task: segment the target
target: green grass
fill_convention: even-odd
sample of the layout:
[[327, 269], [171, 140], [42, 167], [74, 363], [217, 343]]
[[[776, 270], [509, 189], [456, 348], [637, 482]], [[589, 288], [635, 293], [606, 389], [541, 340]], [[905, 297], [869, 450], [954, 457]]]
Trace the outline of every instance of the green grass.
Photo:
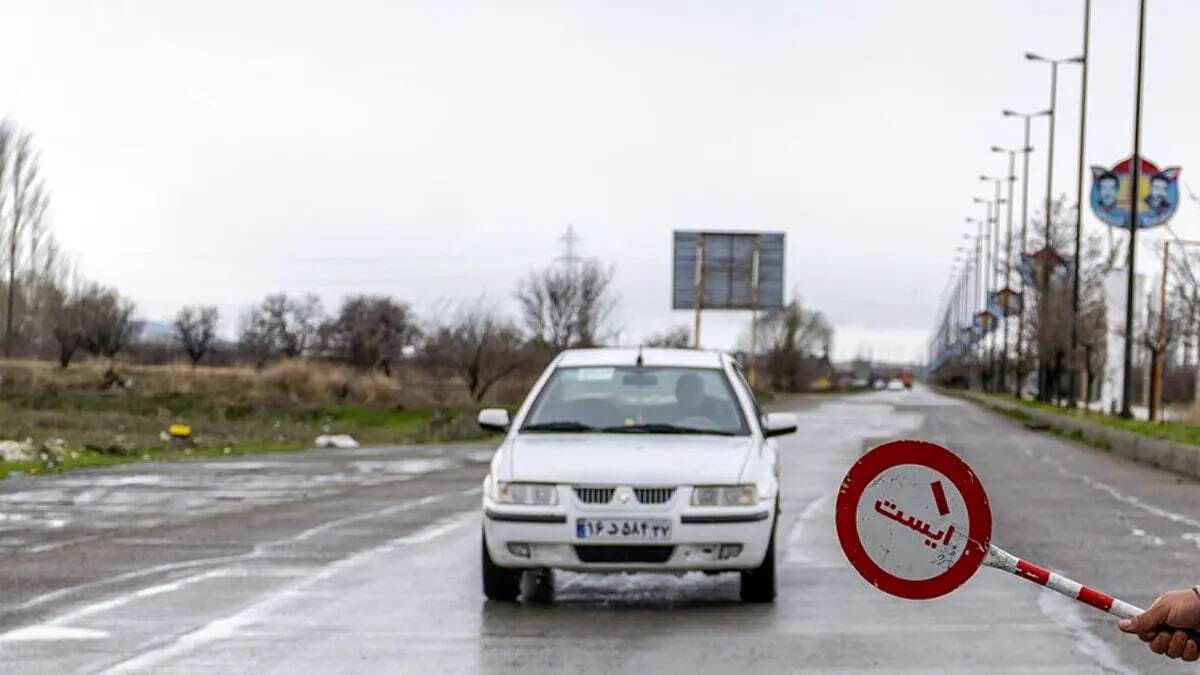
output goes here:
[[362, 427], [381, 427], [393, 429], [407, 429], [416, 430], [422, 428], [434, 418], [436, 411], [428, 409], [406, 409], [398, 410], [378, 409], [341, 405], [322, 408], [323, 417], [335, 423], [344, 423]]
[[292, 452], [312, 448], [312, 443], [286, 442], [282, 443], [247, 443], [222, 447], [153, 449], [125, 454], [116, 454], [85, 450], [68, 451], [59, 461], [49, 464], [39, 460], [27, 461], [0, 461], [0, 480], [16, 473], [35, 476], [87, 468], [99, 468], [139, 462], [183, 461], [200, 458], [227, 457], [261, 453]]
[[1092, 421], [1108, 427], [1130, 432], [1147, 437], [1172, 441], [1185, 444], [1200, 446], [1200, 427], [1173, 421], [1154, 422], [1127, 419], [1092, 411], [1087, 411], [1080, 408], [1071, 409], [1048, 403], [1022, 399], [1017, 399], [1010, 394], [984, 394], [987, 398], [1015, 403], [1032, 410], [1038, 410], [1062, 416]]
[[[176, 461], [199, 457], [221, 457], [257, 453], [294, 451], [312, 448], [315, 437], [327, 427], [334, 433], [348, 433], [363, 445], [408, 444], [441, 441], [481, 440], [489, 437], [474, 424], [474, 409], [393, 409], [341, 404], [267, 408], [249, 405], [230, 415], [233, 404], [178, 397], [171, 406], [159, 397], [112, 396], [96, 393], [89, 396], [9, 397], [0, 401], [0, 439], [19, 440], [31, 439], [37, 444], [61, 438], [63, 449], [48, 461], [0, 461], [0, 480], [14, 472], [33, 475], [146, 461]], [[176, 447], [162, 440], [158, 434], [177, 421], [192, 426], [196, 448]]]

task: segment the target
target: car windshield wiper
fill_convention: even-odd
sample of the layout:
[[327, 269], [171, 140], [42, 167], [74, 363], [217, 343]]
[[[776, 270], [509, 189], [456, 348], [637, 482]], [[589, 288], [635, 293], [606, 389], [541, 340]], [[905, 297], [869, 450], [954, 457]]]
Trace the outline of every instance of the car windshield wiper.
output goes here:
[[527, 424], [522, 429], [523, 432], [582, 432], [595, 431], [595, 428], [577, 421], [553, 421], [541, 423]]
[[734, 436], [733, 432], [723, 430], [686, 427], [663, 423], [645, 423], [640, 424], [605, 427], [601, 431], [605, 433], [623, 433], [678, 434], [697, 434], [727, 436]]

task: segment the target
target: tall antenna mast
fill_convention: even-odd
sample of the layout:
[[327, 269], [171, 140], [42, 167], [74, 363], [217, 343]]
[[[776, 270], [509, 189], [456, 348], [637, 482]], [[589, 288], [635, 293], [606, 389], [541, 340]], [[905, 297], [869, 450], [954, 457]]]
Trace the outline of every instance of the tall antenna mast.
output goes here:
[[569, 267], [577, 266], [583, 259], [576, 253], [576, 246], [581, 239], [575, 232], [572, 224], [569, 224], [565, 233], [558, 239], [562, 244], [563, 253], [555, 260]]

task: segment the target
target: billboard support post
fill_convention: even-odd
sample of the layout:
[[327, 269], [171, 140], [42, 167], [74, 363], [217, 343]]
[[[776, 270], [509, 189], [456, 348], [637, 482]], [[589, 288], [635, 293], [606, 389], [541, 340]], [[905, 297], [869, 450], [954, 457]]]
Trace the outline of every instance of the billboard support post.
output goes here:
[[752, 261], [751, 284], [751, 329], [750, 352], [748, 361], [749, 369], [749, 384], [753, 387], [757, 387], [757, 365], [756, 361], [757, 349], [757, 337], [759, 269], [761, 248], [761, 236], [756, 236]]
[[702, 316], [704, 310], [722, 310], [747, 311], [751, 313], [751, 336], [749, 353], [741, 352], [739, 358], [749, 383], [755, 384], [755, 356], [758, 346], [758, 312], [775, 310], [784, 307], [785, 233], [766, 231], [676, 230], [673, 237], [671, 309], [693, 312], [692, 346], [700, 349]]

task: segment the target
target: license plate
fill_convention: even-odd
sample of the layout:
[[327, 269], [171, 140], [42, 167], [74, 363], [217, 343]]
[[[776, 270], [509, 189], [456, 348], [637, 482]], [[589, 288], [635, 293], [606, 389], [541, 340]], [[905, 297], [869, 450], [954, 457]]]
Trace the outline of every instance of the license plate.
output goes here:
[[579, 518], [576, 522], [576, 531], [578, 539], [615, 539], [668, 540], [671, 535], [671, 521], [667, 519], [634, 519], [612, 518]]

